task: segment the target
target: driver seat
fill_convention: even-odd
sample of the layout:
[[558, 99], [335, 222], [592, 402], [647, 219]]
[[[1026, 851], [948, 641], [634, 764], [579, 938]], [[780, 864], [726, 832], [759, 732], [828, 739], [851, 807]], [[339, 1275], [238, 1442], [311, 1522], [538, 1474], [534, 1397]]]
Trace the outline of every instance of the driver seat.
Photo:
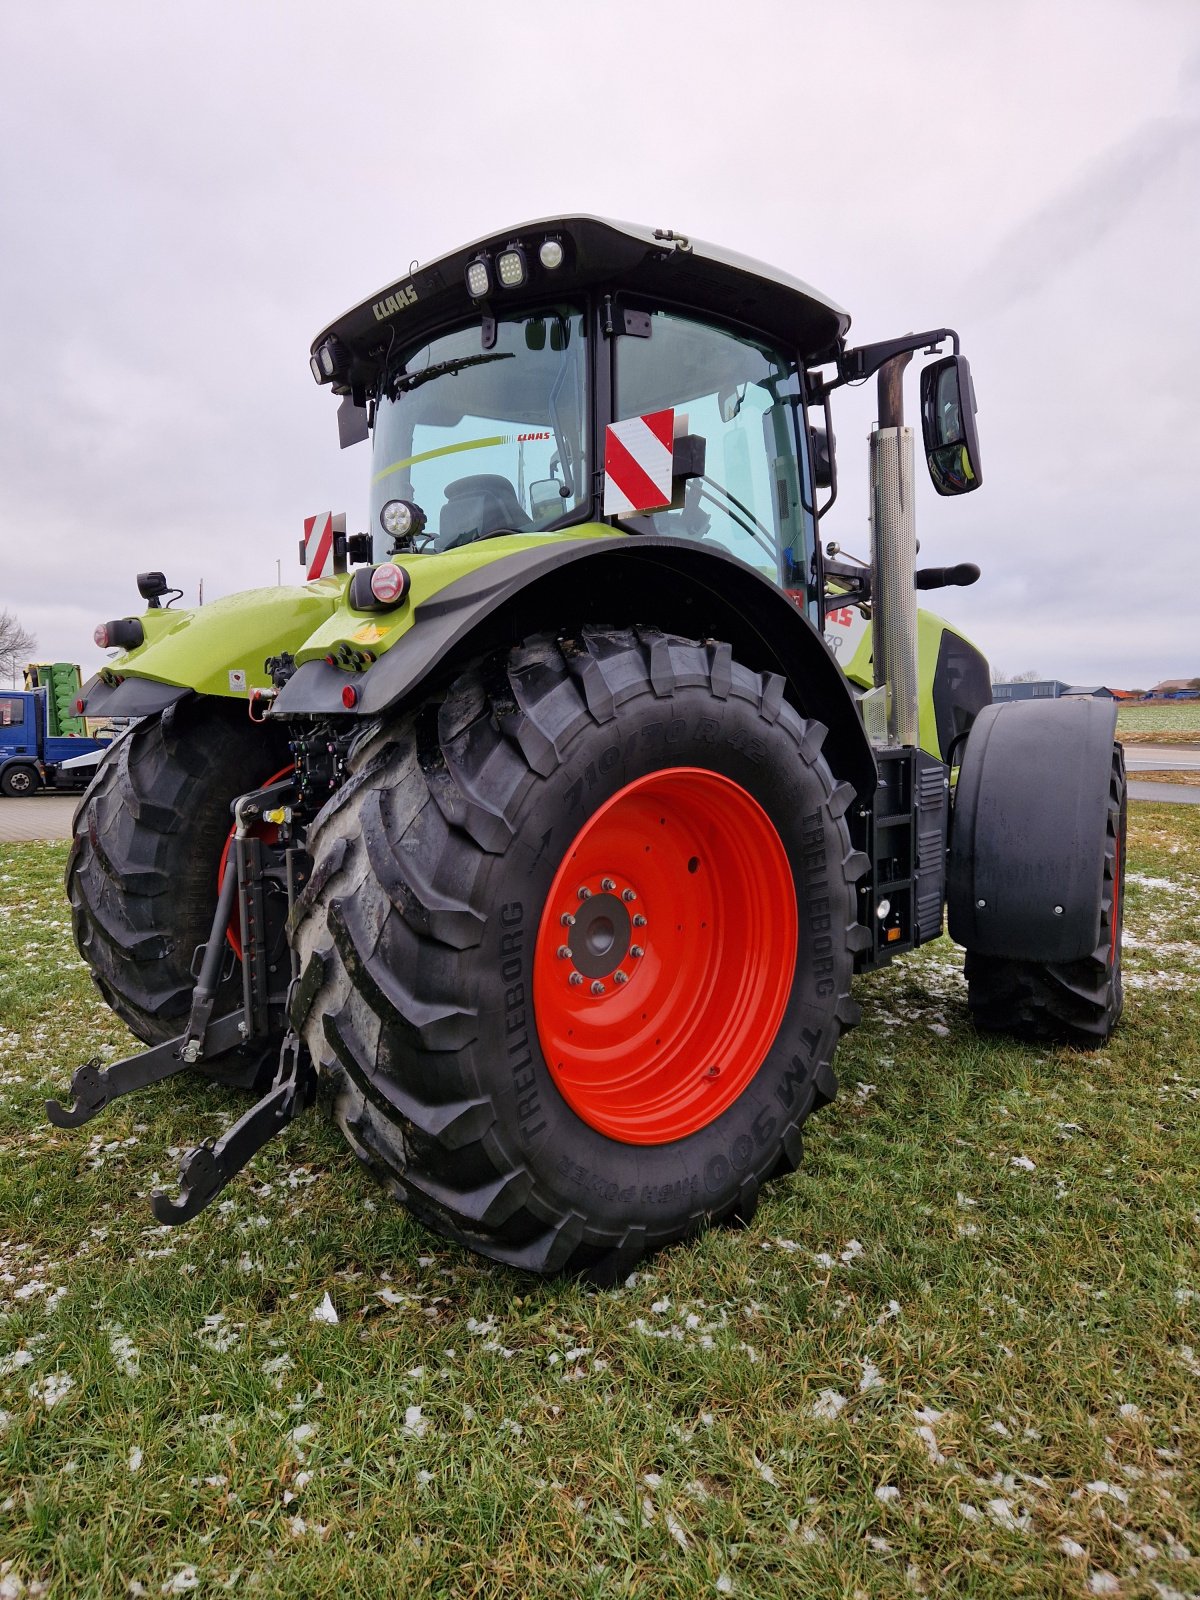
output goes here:
[[482, 474], [462, 478], [449, 484], [445, 491], [446, 499], [440, 514], [436, 548], [441, 552], [499, 532], [533, 532], [534, 524], [522, 507], [511, 482], [499, 474]]

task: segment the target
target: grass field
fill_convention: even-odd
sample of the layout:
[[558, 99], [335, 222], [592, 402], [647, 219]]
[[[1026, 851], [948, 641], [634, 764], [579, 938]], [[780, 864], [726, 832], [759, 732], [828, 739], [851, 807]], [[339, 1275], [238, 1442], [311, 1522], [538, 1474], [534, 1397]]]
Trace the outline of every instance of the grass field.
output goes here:
[[1138, 781], [1149, 782], [1162, 782], [1191, 787], [1200, 786], [1200, 771], [1187, 769], [1167, 769], [1165, 770], [1150, 770], [1131, 772], [1130, 777]]
[[1149, 705], [1120, 703], [1118, 710], [1118, 737], [1127, 743], [1165, 742], [1200, 743], [1200, 701]]
[[[613, 1292], [517, 1277], [434, 1240], [376, 1190], [330, 1127], [309, 1116], [263, 1153], [214, 1208], [182, 1232], [155, 1227], [145, 1197], [155, 1179], [172, 1179], [180, 1148], [228, 1122], [231, 1102], [203, 1085], [160, 1085], [73, 1134], [46, 1125], [41, 1105], [97, 1047], [111, 1060], [130, 1044], [74, 959], [60, 885], [64, 846], [0, 846], [5, 929], [0, 961], [0, 1597], [125, 1595], [674, 1597], [1147, 1596], [1177, 1600], [1200, 1587], [1200, 810], [1134, 805], [1130, 835], [1126, 1025], [1094, 1056], [979, 1040], [967, 1024], [958, 954], [943, 942], [858, 985], [865, 1020], [838, 1055], [842, 1095], [812, 1123], [802, 1172], [770, 1188], [751, 1227], [715, 1232], [653, 1260]], [[327, 1302], [338, 1321], [311, 1320]]]

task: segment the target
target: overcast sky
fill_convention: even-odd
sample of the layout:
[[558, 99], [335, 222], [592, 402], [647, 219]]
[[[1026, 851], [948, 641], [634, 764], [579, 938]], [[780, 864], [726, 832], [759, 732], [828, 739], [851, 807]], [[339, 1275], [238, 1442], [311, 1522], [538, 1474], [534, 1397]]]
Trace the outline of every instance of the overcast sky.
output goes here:
[[[90, 636], [97, 621], [139, 609], [134, 573], [157, 566], [194, 601], [201, 578], [208, 596], [302, 577], [295, 553], [304, 515], [331, 508], [366, 526], [367, 449], [338, 452], [334, 400], [309, 375], [308, 343], [330, 319], [408, 269], [492, 229], [559, 212], [593, 212], [672, 228], [752, 254], [818, 286], [852, 311], [856, 341], [948, 324], [958, 327], [976, 379], [985, 483], [978, 495], [942, 502], [922, 475], [918, 512], [923, 562], [977, 561], [981, 583], [931, 597], [1003, 669], [1129, 687], [1200, 673], [1200, 313], [1200, 4], [1195, 0], [868, 4], [770, 0], [418, 4], [369, 0], [289, 4], [10, 0], [0, 6], [0, 295], [5, 373], [0, 391], [0, 600], [38, 636], [37, 658], [101, 662]], [[866, 555], [866, 442], [875, 385], [834, 401], [842, 495], [823, 533]]]

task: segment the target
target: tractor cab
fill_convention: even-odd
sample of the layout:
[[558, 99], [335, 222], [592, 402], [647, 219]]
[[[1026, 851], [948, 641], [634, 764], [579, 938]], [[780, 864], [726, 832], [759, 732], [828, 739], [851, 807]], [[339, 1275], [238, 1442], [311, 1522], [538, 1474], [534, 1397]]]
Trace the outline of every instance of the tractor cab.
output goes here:
[[[623, 531], [701, 541], [730, 553], [816, 607], [814, 480], [806, 372], [813, 363], [838, 359], [850, 318], [806, 284], [761, 264], [673, 234], [583, 217], [536, 223], [470, 246], [418, 270], [333, 323], [312, 345], [312, 373], [343, 396], [342, 442], [372, 437], [371, 526], [373, 560], [411, 552], [441, 552], [501, 534], [547, 534], [602, 520]], [[608, 424], [667, 413], [668, 446], [688, 439], [664, 485], [625, 462], [636, 488], [617, 502], [605, 486], [612, 448]]]

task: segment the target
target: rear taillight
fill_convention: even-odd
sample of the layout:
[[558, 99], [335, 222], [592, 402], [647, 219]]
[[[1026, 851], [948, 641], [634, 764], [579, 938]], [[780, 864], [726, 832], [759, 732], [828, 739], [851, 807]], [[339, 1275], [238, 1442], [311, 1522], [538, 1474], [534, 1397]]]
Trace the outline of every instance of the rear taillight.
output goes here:
[[93, 636], [95, 644], [102, 649], [114, 648], [128, 650], [136, 648], [144, 642], [144, 632], [141, 622], [135, 618], [124, 618], [100, 624], [95, 628]]
[[407, 586], [407, 575], [404, 570], [394, 564], [388, 563], [372, 569], [370, 580], [370, 589], [375, 599], [382, 604], [388, 605], [393, 604], [403, 597]]
[[349, 588], [349, 603], [355, 610], [385, 610], [400, 605], [408, 595], [410, 584], [409, 573], [403, 568], [391, 562], [377, 566], [361, 569], [354, 574]]

